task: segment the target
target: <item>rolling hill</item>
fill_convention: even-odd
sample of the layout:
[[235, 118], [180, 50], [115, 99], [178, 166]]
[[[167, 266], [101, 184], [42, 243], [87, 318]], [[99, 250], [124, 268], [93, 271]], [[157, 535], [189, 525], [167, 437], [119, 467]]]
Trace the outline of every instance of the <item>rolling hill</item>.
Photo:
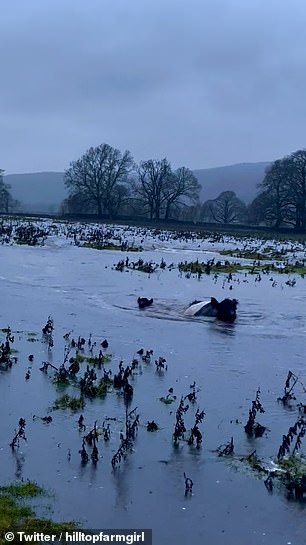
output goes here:
[[216, 198], [221, 192], [229, 190], [234, 191], [239, 198], [248, 204], [252, 201], [259, 191], [257, 185], [264, 179], [265, 169], [271, 164], [267, 162], [259, 162], [257, 163], [243, 163], [229, 166], [217, 167], [208, 169], [194, 170], [193, 172], [198, 179], [202, 186], [201, 196], [200, 197], [202, 201]]
[[21, 211], [30, 212], [56, 212], [62, 201], [67, 197], [67, 192], [64, 184], [62, 172], [42, 172], [40, 173], [14, 174], [6, 175], [3, 180], [10, 185], [13, 198], [19, 201]]
[[[263, 180], [265, 170], [270, 163], [266, 162], [261, 162], [257, 163], [244, 163], [233, 165], [205, 169], [193, 170], [195, 174], [202, 186], [201, 199], [203, 201], [216, 198], [222, 191], [231, 190], [235, 192], [237, 196], [247, 203], [251, 202], [258, 192], [257, 184]], [[11, 187], [11, 195], [20, 202], [20, 210], [27, 212], [47, 212], [51, 213], [57, 211], [61, 203], [67, 197], [67, 192], [64, 184], [62, 172], [43, 172], [39, 173], [15, 174], [6, 175], [5, 180]]]

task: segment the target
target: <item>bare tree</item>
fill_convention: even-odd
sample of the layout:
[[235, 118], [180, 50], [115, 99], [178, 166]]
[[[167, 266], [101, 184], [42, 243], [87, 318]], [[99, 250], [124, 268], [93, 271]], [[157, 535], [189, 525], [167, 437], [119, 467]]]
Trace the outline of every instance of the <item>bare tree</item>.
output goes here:
[[291, 185], [292, 167], [289, 157], [275, 161], [266, 171], [264, 179], [258, 186], [264, 191], [259, 195], [255, 204], [258, 211], [258, 204], [262, 207], [261, 211], [266, 223], [272, 225], [277, 228], [284, 223], [292, 223], [292, 206], [293, 202]]
[[247, 220], [248, 224], [253, 225], [258, 225], [262, 223], [269, 226], [273, 225], [275, 221], [275, 215], [274, 204], [273, 199], [268, 191], [264, 191], [259, 194], [247, 207]]
[[96, 214], [96, 207], [92, 201], [88, 199], [86, 195], [85, 195], [80, 192], [74, 193], [69, 195], [61, 204], [60, 209], [60, 213], [64, 215], [67, 214]]
[[124, 208], [126, 204], [129, 200], [130, 194], [130, 189], [128, 185], [121, 184], [117, 183], [113, 190], [109, 195], [108, 200], [109, 198], [109, 207], [112, 211], [112, 216], [114, 217], [118, 215]]
[[205, 202], [203, 206], [203, 214], [206, 220], [224, 224], [238, 223], [244, 221], [246, 214], [246, 206], [244, 202], [238, 198], [233, 191], [223, 191], [216, 199]]
[[202, 221], [202, 210], [203, 205], [198, 199], [194, 204], [187, 206], [189, 205], [182, 207], [179, 211], [178, 218], [183, 221], [189, 221], [194, 223], [195, 224]]
[[118, 188], [128, 182], [128, 175], [132, 168], [133, 164], [133, 160], [129, 150], [123, 153], [107, 144], [103, 144], [95, 148], [91, 147], [80, 159], [71, 163], [69, 168], [65, 172], [64, 178], [66, 186], [71, 195], [80, 194], [85, 198], [87, 203], [95, 206], [98, 216], [105, 212], [112, 216], [115, 214], [118, 207], [118, 201], [122, 196], [122, 190]]
[[134, 185], [134, 192], [143, 203], [145, 212], [149, 214], [150, 219], [156, 218], [160, 218], [163, 205], [165, 201], [165, 191], [172, 173], [170, 164], [166, 158], [159, 160], [154, 160], [142, 161], [137, 169], [138, 181]]
[[289, 163], [288, 173], [291, 179], [290, 186], [290, 199], [295, 211], [295, 227], [299, 229], [305, 230], [306, 226], [306, 150], [305, 149], [294, 152], [290, 155], [288, 163]]
[[134, 197], [138, 199], [142, 204], [142, 209], [145, 214], [149, 214], [150, 219], [159, 218], [164, 214], [165, 220], [169, 218], [174, 209], [178, 212], [186, 205], [197, 202], [201, 186], [196, 178], [188, 168], [182, 167], [173, 172], [170, 164], [168, 160], [165, 158], [161, 160], [154, 160], [142, 161], [137, 170], [137, 179], [133, 185]]
[[263, 197], [257, 203], [261, 202], [262, 210], [266, 216], [267, 223], [272, 223], [276, 228], [284, 224], [288, 224], [293, 226], [298, 229], [306, 230], [306, 150], [298, 150], [290, 155], [276, 161], [267, 169], [264, 179], [259, 186], [262, 191]]
[[164, 192], [165, 208], [165, 220], [169, 219], [172, 206], [174, 205], [179, 206], [185, 206], [191, 203], [196, 204], [199, 198], [199, 194], [202, 186], [192, 172], [192, 171], [185, 167], [179, 167], [170, 177], [169, 175], [168, 183], [165, 188]]

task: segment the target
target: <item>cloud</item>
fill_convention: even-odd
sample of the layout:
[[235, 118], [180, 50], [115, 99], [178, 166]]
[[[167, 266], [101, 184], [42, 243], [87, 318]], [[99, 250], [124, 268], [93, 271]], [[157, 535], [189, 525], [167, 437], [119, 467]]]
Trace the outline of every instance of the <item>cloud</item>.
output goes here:
[[197, 168], [241, 161], [273, 159], [304, 145], [304, 121], [306, 109], [303, 93], [306, 81], [305, 58], [306, 36], [304, 30], [306, 4], [301, 0], [269, 0], [191, 0], [184, 2], [177, 0], [104, 0], [43, 0], [11, 0], [2, 10], [0, 25], [1, 84], [0, 88], [1, 154], [1, 166], [11, 171], [42, 169], [62, 169], [89, 147], [105, 141], [122, 149], [130, 148], [136, 160], [167, 155], [172, 162]]

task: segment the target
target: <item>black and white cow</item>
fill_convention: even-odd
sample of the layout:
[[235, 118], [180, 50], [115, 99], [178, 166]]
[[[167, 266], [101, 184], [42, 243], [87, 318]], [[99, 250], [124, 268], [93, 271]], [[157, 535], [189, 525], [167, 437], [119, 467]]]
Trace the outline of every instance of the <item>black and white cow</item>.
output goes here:
[[238, 303], [237, 299], [225, 299], [219, 303], [213, 296], [210, 301], [195, 301], [188, 307], [184, 313], [184, 315], [189, 316], [198, 316], [215, 317], [221, 321], [230, 322], [234, 322], [236, 318], [236, 311]]

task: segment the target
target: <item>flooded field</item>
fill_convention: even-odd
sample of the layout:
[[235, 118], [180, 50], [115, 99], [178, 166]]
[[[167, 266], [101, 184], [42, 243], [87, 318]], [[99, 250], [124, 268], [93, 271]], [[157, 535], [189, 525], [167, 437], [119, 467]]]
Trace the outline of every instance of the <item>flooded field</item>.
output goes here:
[[[0, 326], [4, 331], [9, 325], [15, 338], [12, 347], [18, 360], [10, 369], [0, 369], [0, 395], [3, 414], [0, 424], [0, 484], [22, 479], [34, 480], [54, 494], [51, 513], [48, 505], [36, 504], [38, 514], [60, 520], [76, 520], [84, 528], [152, 528], [154, 544], [271, 545], [302, 545], [306, 543], [306, 501], [297, 501], [276, 486], [270, 492], [261, 477], [239, 459], [254, 452], [268, 465], [275, 459], [283, 437], [300, 416], [296, 404], [286, 408], [276, 400], [282, 395], [288, 371], [292, 371], [299, 379], [295, 390], [297, 401], [305, 404], [306, 281], [302, 274], [252, 271], [242, 267], [255, 260], [219, 254], [225, 250], [245, 249], [246, 243], [228, 237], [188, 239], [118, 227], [117, 233], [143, 251], [100, 250], [82, 247], [80, 231], [74, 234], [63, 224], [51, 228], [42, 245], [29, 246], [6, 242], [0, 246], [0, 287], [1, 291]], [[44, 361], [58, 367], [64, 362], [66, 341], [63, 336], [70, 332], [70, 338], [84, 337], [86, 344], [84, 354], [89, 355], [87, 340], [97, 341], [91, 355], [98, 355], [101, 341], [107, 338], [110, 359], [103, 368], [117, 374], [120, 361], [126, 366], [138, 361], [130, 381], [134, 391], [128, 410], [138, 407], [139, 425], [132, 449], [114, 469], [110, 461], [120, 445], [120, 435], [125, 429], [125, 401], [121, 390], [110, 388], [104, 398], [86, 399], [83, 410], [51, 410], [55, 400], [65, 393], [78, 397], [78, 387], [71, 382], [66, 388], [54, 384], [54, 374], [50, 366], [47, 374], [40, 370]], [[220, 300], [227, 297], [239, 299], [237, 320], [231, 325], [208, 318], [185, 318], [184, 311], [194, 299], [208, 299], [213, 296]], [[195, 381], [196, 398], [184, 415], [186, 430], [193, 428], [197, 409], [206, 411], [200, 427], [203, 438], [200, 449], [181, 439], [177, 447], [173, 445], [173, 435], [180, 398], [190, 393]], [[189, 274], [177, 268], [179, 262], [206, 262], [213, 259], [241, 263], [241, 270], [231, 273]], [[248, 241], [248, 248], [282, 250], [282, 258], [272, 260], [282, 270], [283, 262], [303, 261], [306, 254], [302, 244]], [[82, 437], [93, 428], [96, 420], [98, 429], [109, 424], [110, 438], [106, 442], [101, 435], [98, 442], [99, 460], [81, 465]], [[243, 431], [258, 387], [265, 412], [258, 415], [258, 421], [268, 429], [261, 438], [250, 437]], [[128, 267], [115, 271], [116, 263], [127, 258], [129, 263], [140, 259], [160, 265], [150, 274]], [[9, 446], [21, 416], [26, 420], [26, 438], [14, 452]], [[54, 320], [53, 347], [42, 341], [42, 330], [49, 315]], [[218, 457], [216, 449], [232, 438], [234, 443], [234, 457]], [[140, 311], [137, 304], [138, 296], [154, 298], [153, 305]], [[184, 472], [193, 482], [192, 493], [185, 495]], [[150, 362], [143, 361], [138, 350], [154, 350]], [[165, 357], [167, 369], [156, 370], [155, 361]], [[154, 420], [160, 429], [151, 433], [147, 431], [147, 423]], [[170, 393], [174, 403], [165, 404], [159, 400]], [[86, 431], [79, 430], [78, 420], [83, 413]], [[32, 416], [52, 415], [50, 424]], [[96, 368], [98, 378], [104, 370]], [[7, 333], [1, 331], [1, 343]], [[83, 373], [87, 363], [80, 363]], [[305, 453], [305, 439], [300, 452]]]

